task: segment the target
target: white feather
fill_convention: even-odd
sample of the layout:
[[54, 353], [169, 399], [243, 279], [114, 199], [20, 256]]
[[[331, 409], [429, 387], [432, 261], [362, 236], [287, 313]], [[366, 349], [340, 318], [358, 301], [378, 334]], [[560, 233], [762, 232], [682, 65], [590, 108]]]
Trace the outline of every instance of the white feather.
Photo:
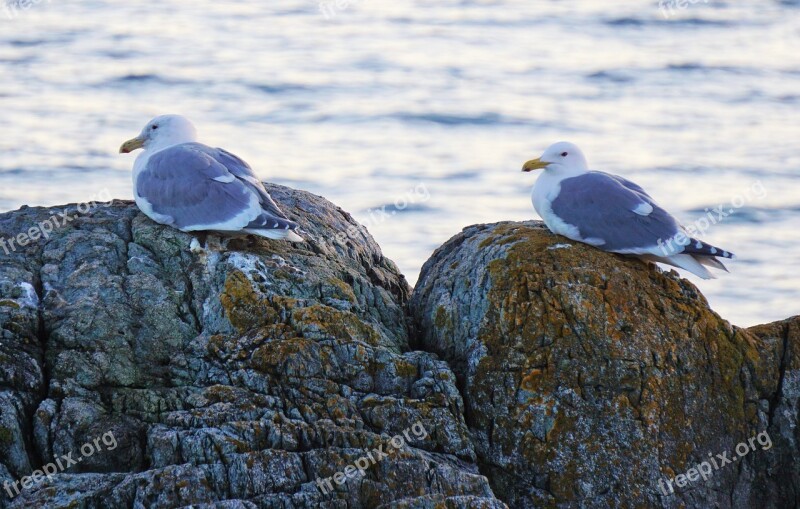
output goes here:
[[716, 277], [701, 263], [691, 255], [687, 254], [679, 254], [666, 257], [647, 257], [655, 261], [667, 264], [684, 269], [703, 279], [715, 279]]
[[244, 229], [243, 231], [247, 233], [267, 238], [281, 240], [285, 240], [295, 242], [304, 242], [303, 238], [292, 230], [278, 229]]

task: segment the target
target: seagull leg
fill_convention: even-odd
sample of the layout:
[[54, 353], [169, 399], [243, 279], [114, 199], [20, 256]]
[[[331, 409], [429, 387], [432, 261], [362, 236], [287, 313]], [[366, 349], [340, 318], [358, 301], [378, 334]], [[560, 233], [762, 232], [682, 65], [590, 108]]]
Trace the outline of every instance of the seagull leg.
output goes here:
[[206, 249], [219, 252], [225, 249], [228, 243], [223, 244], [223, 240], [219, 235], [209, 234], [206, 244]]

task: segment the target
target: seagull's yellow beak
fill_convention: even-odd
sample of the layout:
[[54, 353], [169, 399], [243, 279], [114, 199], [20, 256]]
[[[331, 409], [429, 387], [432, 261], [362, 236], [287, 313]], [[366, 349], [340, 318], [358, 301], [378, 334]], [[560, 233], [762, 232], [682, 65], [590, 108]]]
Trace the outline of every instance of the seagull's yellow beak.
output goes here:
[[537, 158], [532, 160], [528, 161], [523, 165], [522, 170], [524, 172], [528, 172], [539, 169], [545, 168], [551, 163], [541, 161], [541, 158]]
[[139, 136], [131, 139], [127, 141], [122, 144], [119, 150], [120, 153], [129, 153], [132, 151], [143, 147], [145, 140]]

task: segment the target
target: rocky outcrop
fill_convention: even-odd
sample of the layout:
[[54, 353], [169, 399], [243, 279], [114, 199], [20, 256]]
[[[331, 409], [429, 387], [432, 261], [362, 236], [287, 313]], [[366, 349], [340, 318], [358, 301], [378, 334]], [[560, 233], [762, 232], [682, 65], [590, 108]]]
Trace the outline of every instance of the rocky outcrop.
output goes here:
[[552, 235], [538, 222], [471, 226], [439, 248], [425, 266], [414, 293], [364, 229], [345, 212], [319, 197], [272, 185], [269, 191], [306, 233], [305, 244], [236, 237], [221, 247], [219, 237], [208, 236], [199, 250], [189, 235], [153, 223], [125, 201], [90, 208], [27, 208], [0, 215], [0, 506], [15, 508], [416, 508], [659, 507], [797, 507], [800, 482], [797, 415], [800, 392], [800, 317], [743, 330], [715, 315], [695, 286], [670, 273]]
[[513, 508], [554, 507], [716, 507], [781, 508], [797, 506], [800, 487], [797, 415], [800, 381], [800, 318], [744, 330], [731, 325], [710, 310], [705, 300], [694, 286], [673, 274], [552, 235], [539, 222], [473, 225], [438, 249], [424, 267], [410, 304], [420, 335], [418, 348], [439, 353], [456, 372], [465, 402], [466, 419], [482, 473], [489, 478], [495, 494]]
[[[345, 212], [315, 195], [270, 185], [271, 194], [307, 233], [308, 242], [297, 245], [272, 240], [234, 239], [222, 250], [217, 237], [209, 236], [204, 250], [189, 250], [192, 236], [151, 222], [127, 201], [86, 208], [28, 208], [0, 215], [0, 239], [17, 239], [0, 257], [0, 502], [6, 507], [214, 507], [349, 508], [400, 507], [505, 508], [493, 495], [486, 478], [478, 472], [455, 377], [446, 363], [426, 352], [410, 351], [405, 306], [410, 289], [392, 262], [386, 259], [368, 233]], [[50, 222], [51, 216], [75, 219]]]

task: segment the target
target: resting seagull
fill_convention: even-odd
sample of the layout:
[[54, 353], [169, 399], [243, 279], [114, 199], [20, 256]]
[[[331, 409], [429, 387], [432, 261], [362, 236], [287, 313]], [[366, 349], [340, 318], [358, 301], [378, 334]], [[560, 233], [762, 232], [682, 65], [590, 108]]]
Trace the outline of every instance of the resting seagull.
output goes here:
[[532, 201], [535, 209], [552, 232], [606, 251], [637, 256], [645, 260], [664, 263], [682, 268], [704, 279], [715, 278], [706, 267], [728, 270], [716, 257], [734, 259], [733, 254], [691, 237], [670, 214], [663, 209], [638, 185], [621, 177], [598, 171], [590, 171], [583, 153], [576, 145], [566, 142], [559, 142], [548, 147], [541, 157], [524, 163], [523, 172], [544, 168], [544, 172], [538, 179], [532, 191]]
[[196, 142], [196, 130], [189, 120], [179, 115], [164, 115], [151, 119], [136, 138], [127, 141], [121, 146], [120, 153], [128, 153], [139, 148], [144, 149], [135, 161], [133, 169], [133, 187], [136, 204], [143, 213], [158, 223], [171, 226], [185, 232], [208, 231], [227, 233], [252, 234], [268, 238], [302, 242], [303, 238], [296, 233], [298, 225], [288, 219], [273, 200], [250, 166], [240, 158], [220, 148], [213, 148]]

